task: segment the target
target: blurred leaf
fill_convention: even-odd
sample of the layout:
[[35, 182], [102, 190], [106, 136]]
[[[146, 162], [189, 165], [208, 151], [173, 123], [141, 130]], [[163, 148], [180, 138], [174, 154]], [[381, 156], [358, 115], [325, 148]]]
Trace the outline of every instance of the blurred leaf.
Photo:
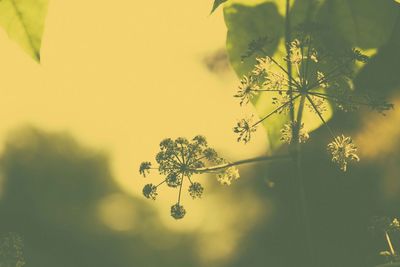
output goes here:
[[215, 0], [213, 5], [211, 13], [212, 13], [222, 4], [228, 1], [229, 0]]
[[400, 8], [397, 9], [398, 15], [397, 22], [391, 35], [392, 37], [389, 42], [380, 48], [377, 54], [370, 59], [369, 63], [362, 70], [355, 81], [356, 88], [360, 90], [369, 92], [373, 91], [385, 97], [389, 97], [393, 95], [393, 90], [398, 90], [400, 87], [400, 49], [399, 51], [400, 43]]
[[357, 46], [365, 49], [378, 47], [384, 44], [389, 40], [395, 24], [398, 12], [398, 6], [393, 0], [383, 0], [379, 1], [373, 0], [325, 0], [317, 16], [318, 22], [329, 27], [331, 31], [336, 33], [352, 46]]
[[276, 50], [280, 40], [283, 36], [284, 21], [277, 8], [273, 3], [264, 3], [256, 6], [249, 6], [238, 4], [230, 5], [224, 8], [225, 23], [226, 23], [228, 29], [227, 38], [227, 49], [230, 59], [231, 64], [238, 75], [241, 76], [248, 73], [253, 68], [255, 61], [250, 59], [242, 62], [242, 57], [246, 52], [250, 43], [264, 37], [268, 37], [263, 48], [268, 54], [273, 54]]
[[40, 52], [42, 37], [47, 10], [48, 0], [2, 0], [0, 3], [0, 24], [5, 30], [7, 32], [11, 39], [15, 40], [23, 49], [37, 61], [40, 62]]

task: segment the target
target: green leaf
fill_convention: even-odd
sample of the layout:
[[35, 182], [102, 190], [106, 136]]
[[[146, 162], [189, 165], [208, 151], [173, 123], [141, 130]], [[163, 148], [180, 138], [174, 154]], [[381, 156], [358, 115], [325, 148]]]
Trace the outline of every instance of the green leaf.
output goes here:
[[215, 0], [212, 8], [211, 13], [212, 13], [222, 4], [228, 1], [229, 0]]
[[10, 38], [14, 40], [30, 55], [37, 61], [40, 62], [40, 52], [42, 37], [47, 10], [48, 0], [0, 0], [0, 24], [8, 34]]
[[242, 57], [248, 48], [249, 43], [260, 38], [266, 37], [268, 38], [263, 48], [269, 54], [273, 54], [276, 50], [280, 40], [283, 36], [284, 22], [283, 18], [279, 13], [276, 5], [272, 3], [263, 3], [255, 6], [249, 6], [241, 4], [233, 4], [224, 8], [224, 14], [225, 20], [228, 30], [226, 43], [230, 61], [234, 69], [239, 76], [246, 74], [253, 68], [255, 62], [255, 58], [244, 61], [242, 61]]
[[360, 72], [355, 81], [356, 88], [362, 91], [370, 92], [373, 91], [385, 98], [392, 97], [396, 91], [400, 89], [400, 77], [399, 73], [400, 67], [400, 19], [394, 29], [392, 34], [392, 38], [383, 46], [379, 49], [378, 53], [371, 58], [368, 65], [365, 66]]

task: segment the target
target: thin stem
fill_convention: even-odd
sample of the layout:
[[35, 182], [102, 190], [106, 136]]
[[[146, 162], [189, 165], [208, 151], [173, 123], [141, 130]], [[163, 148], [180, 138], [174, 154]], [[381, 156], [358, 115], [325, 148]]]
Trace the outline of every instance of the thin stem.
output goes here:
[[[306, 231], [307, 246], [308, 250], [309, 258], [307, 256], [303, 265], [310, 266], [310, 263], [313, 262], [313, 253], [312, 242], [307, 217], [306, 202], [303, 182], [301, 161], [300, 154], [300, 150], [301, 148], [299, 142], [299, 131], [295, 130], [293, 126], [292, 133], [293, 138], [296, 140], [290, 147], [292, 159], [294, 163], [295, 167], [294, 174], [294, 182], [293, 186], [294, 190], [298, 191], [300, 201], [299, 205], [301, 216], [299, 216], [299, 225], [303, 227]], [[287, 57], [287, 63], [289, 84], [290, 104], [290, 121], [294, 124], [295, 117], [294, 110], [294, 101], [293, 93], [292, 89], [290, 85], [292, 80], [293, 80], [290, 50], [291, 33], [290, 16], [290, 0], [286, 0], [285, 32], [285, 37]], [[303, 108], [304, 110], [304, 100], [303, 100], [299, 109], [297, 121], [298, 125], [301, 125], [302, 113]], [[295, 207], [299, 204], [296, 202]], [[302, 238], [298, 241], [301, 242]]]
[[280, 110], [284, 108], [288, 105], [292, 103], [292, 101], [296, 100], [300, 95], [296, 95], [298, 96], [295, 96], [292, 100], [291, 102], [290, 100], [276, 109], [274, 110], [270, 113], [257, 122], [250, 127], [254, 127], [256, 126], [271, 116], [276, 113]]
[[309, 258], [307, 258], [304, 264], [308, 264], [307, 266], [314, 266], [313, 248], [311, 235], [311, 231], [308, 216], [306, 194], [305, 192], [301, 158], [301, 145], [299, 140], [299, 136], [301, 127], [304, 108], [307, 95], [301, 95], [300, 102], [297, 113], [297, 117], [295, 127], [293, 127], [293, 137], [294, 141], [291, 146], [291, 152], [292, 158], [294, 165], [294, 174], [293, 179], [295, 194], [298, 195], [299, 199], [298, 203], [295, 204], [299, 206], [298, 214], [299, 222], [302, 228], [304, 229]]
[[[334, 79], [333, 77], [337, 78], [343, 75], [344, 74], [340, 73], [340, 69], [346, 65], [353, 61], [353, 59], [349, 59], [342, 64], [338, 65], [332, 69], [332, 70], [325, 74], [325, 77], [318, 80], [313, 84], [311, 85], [310, 86], [308, 90], [310, 90], [318, 86], [322, 82], [320, 81], [325, 81], [329, 79]], [[338, 72], [339, 70], [339, 73], [335, 73]]]
[[[334, 82], [343, 76], [343, 74], [339, 72], [334, 75], [333, 74], [330, 76], [325, 76], [319, 79], [315, 82], [311, 84], [307, 87], [307, 91], [310, 91], [317, 88], [321, 87], [321, 84], [325, 82], [327, 83], [331, 83]], [[329, 78], [329, 82], [328, 80]]]
[[297, 62], [295, 63], [296, 69], [297, 74], [300, 79], [300, 83], [302, 86], [302, 81], [303, 81], [300, 71], [299, 65]]
[[325, 94], [323, 93], [313, 92], [309, 92], [309, 94], [314, 96], [317, 97], [321, 98], [325, 100], [332, 101], [332, 100], [338, 102], [350, 104], [354, 104], [367, 106], [371, 107], [374, 106], [369, 103], [361, 102], [360, 101], [346, 100], [344, 100], [339, 98], [339, 97], [332, 95]]
[[[249, 91], [260, 92], [282, 92], [280, 93], [285, 92], [289, 92], [286, 90], [270, 89], [259, 89], [255, 90], [251, 90]], [[296, 91], [294, 92], [299, 92], [297, 91]]]
[[388, 244], [390, 251], [390, 252], [392, 255], [393, 256], [397, 255], [396, 254], [396, 253], [393, 246], [389, 235], [387, 231], [385, 231], [385, 234], [386, 240]]
[[160, 186], [166, 182], [166, 179], [164, 180], [157, 185], [156, 184], [156, 188]]
[[290, 159], [290, 155], [277, 155], [275, 156], [264, 156], [252, 158], [247, 159], [219, 165], [211, 167], [195, 169], [194, 171], [198, 173], [202, 173], [218, 171], [218, 170], [225, 169], [230, 167], [235, 166], [246, 164], [259, 162], [264, 161], [270, 161]]
[[173, 154], [180, 164], [184, 164], [183, 163], [175, 152], [173, 152]]
[[278, 73], [272, 72], [274, 71], [269, 71], [268, 74], [270, 74], [276, 77], [281, 78], [282, 78], [288, 83], [287, 86], [289, 86], [289, 84], [294, 87], [300, 87], [300, 83], [299, 85], [296, 80], [289, 81], [289, 79], [285, 77], [285, 76]]
[[[268, 56], [274, 64], [275, 64], [289, 77], [287, 78], [291, 77], [291, 64], [289, 69], [289, 66], [287, 71], [278, 61], [276, 61], [272, 56]], [[290, 81], [288, 80], [290, 84], [296, 86], [300, 87], [300, 84], [295, 81]], [[263, 50], [261, 48], [260, 52], [261, 52], [265, 55], [267, 55], [267, 53]], [[289, 59], [287, 62], [288, 62], [291, 60]], [[288, 70], [290, 69], [290, 71]]]
[[184, 149], [182, 144], [180, 144], [181, 149], [182, 163], [183, 165], [186, 164], [185, 159], [184, 153]]
[[[306, 97], [305, 95], [301, 95], [299, 107], [297, 115], [297, 120], [296, 120], [299, 125], [298, 126], [300, 127], [302, 119], [302, 118], [304, 107]], [[300, 129], [299, 127], [298, 129]]]
[[308, 100], [319, 117], [323, 123], [325, 125], [332, 136], [334, 139], [336, 135], [334, 133], [325, 120], [314, 103], [309, 95], [306, 96]]
[[179, 190], [178, 199], [178, 206], [180, 204], [181, 194], [183, 184], [184, 178], [183, 174], [182, 177]]
[[308, 74], [310, 62], [310, 53], [312, 41], [312, 38], [310, 34], [307, 46], [307, 54], [305, 70], [305, 80], [309, 79], [308, 78]]
[[290, 106], [290, 119], [293, 123], [294, 119], [294, 114], [293, 95], [292, 88], [291, 84], [293, 79], [292, 74], [292, 68], [290, 52], [291, 31], [290, 30], [291, 25], [290, 24], [290, 0], [286, 0], [286, 6], [285, 27], [285, 45], [287, 56], [287, 73], [289, 81], [289, 86]]

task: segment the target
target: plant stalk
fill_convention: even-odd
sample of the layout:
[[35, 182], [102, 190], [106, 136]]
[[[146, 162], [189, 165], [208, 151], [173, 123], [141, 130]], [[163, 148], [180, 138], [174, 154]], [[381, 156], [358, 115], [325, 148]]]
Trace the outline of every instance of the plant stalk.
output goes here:
[[390, 251], [391, 255], [394, 256], [396, 255], [396, 252], [395, 251], [389, 235], [387, 231], [385, 231], [385, 234], [386, 240], [388, 244]]
[[252, 158], [247, 159], [219, 165], [211, 167], [201, 168], [200, 168], [192, 170], [198, 173], [203, 173], [217, 171], [228, 168], [234, 166], [242, 165], [243, 164], [254, 163], [264, 161], [286, 160], [290, 160], [292, 158], [288, 155], [279, 155], [275, 156], [264, 156]]
[[291, 85], [291, 81], [293, 80], [292, 71], [292, 66], [290, 54], [291, 31], [290, 8], [290, 0], [286, 0], [285, 34], [285, 44], [287, 56], [287, 62], [289, 86], [289, 94], [291, 103], [290, 108], [290, 120], [293, 126], [292, 129], [292, 139], [293, 141], [289, 148], [292, 158], [294, 167], [293, 182], [294, 195], [299, 197], [299, 199], [295, 201], [295, 208], [298, 208], [298, 216], [300, 229], [304, 230], [306, 235], [307, 253], [304, 265], [305, 266], [315, 267], [313, 257], [313, 249], [310, 229], [307, 211], [307, 204], [305, 195], [304, 184], [302, 173], [301, 154], [301, 146], [299, 142], [299, 135], [306, 96], [301, 96], [299, 108], [297, 114], [297, 119], [295, 120], [293, 97], [293, 93]]

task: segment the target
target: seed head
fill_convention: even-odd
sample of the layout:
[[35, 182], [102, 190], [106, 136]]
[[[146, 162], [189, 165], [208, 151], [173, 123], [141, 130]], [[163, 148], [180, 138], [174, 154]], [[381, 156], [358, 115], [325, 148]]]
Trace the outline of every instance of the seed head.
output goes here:
[[145, 177], [146, 177], [146, 175], [150, 173], [151, 166], [151, 162], [142, 162], [139, 169], [139, 173]]
[[142, 191], [144, 196], [149, 199], [155, 200], [158, 194], [157, 191], [157, 187], [155, 185], [151, 184], [146, 184], [143, 189], [143, 191]]
[[197, 198], [201, 198], [201, 197], [203, 193], [204, 189], [200, 183], [196, 182], [194, 182], [189, 186], [189, 190], [188, 190], [190, 195], [193, 199]]
[[174, 204], [176, 205], [171, 206], [171, 215], [174, 219], [178, 220], [183, 218], [185, 216], [186, 212], [186, 211], [183, 206], [178, 203]]

